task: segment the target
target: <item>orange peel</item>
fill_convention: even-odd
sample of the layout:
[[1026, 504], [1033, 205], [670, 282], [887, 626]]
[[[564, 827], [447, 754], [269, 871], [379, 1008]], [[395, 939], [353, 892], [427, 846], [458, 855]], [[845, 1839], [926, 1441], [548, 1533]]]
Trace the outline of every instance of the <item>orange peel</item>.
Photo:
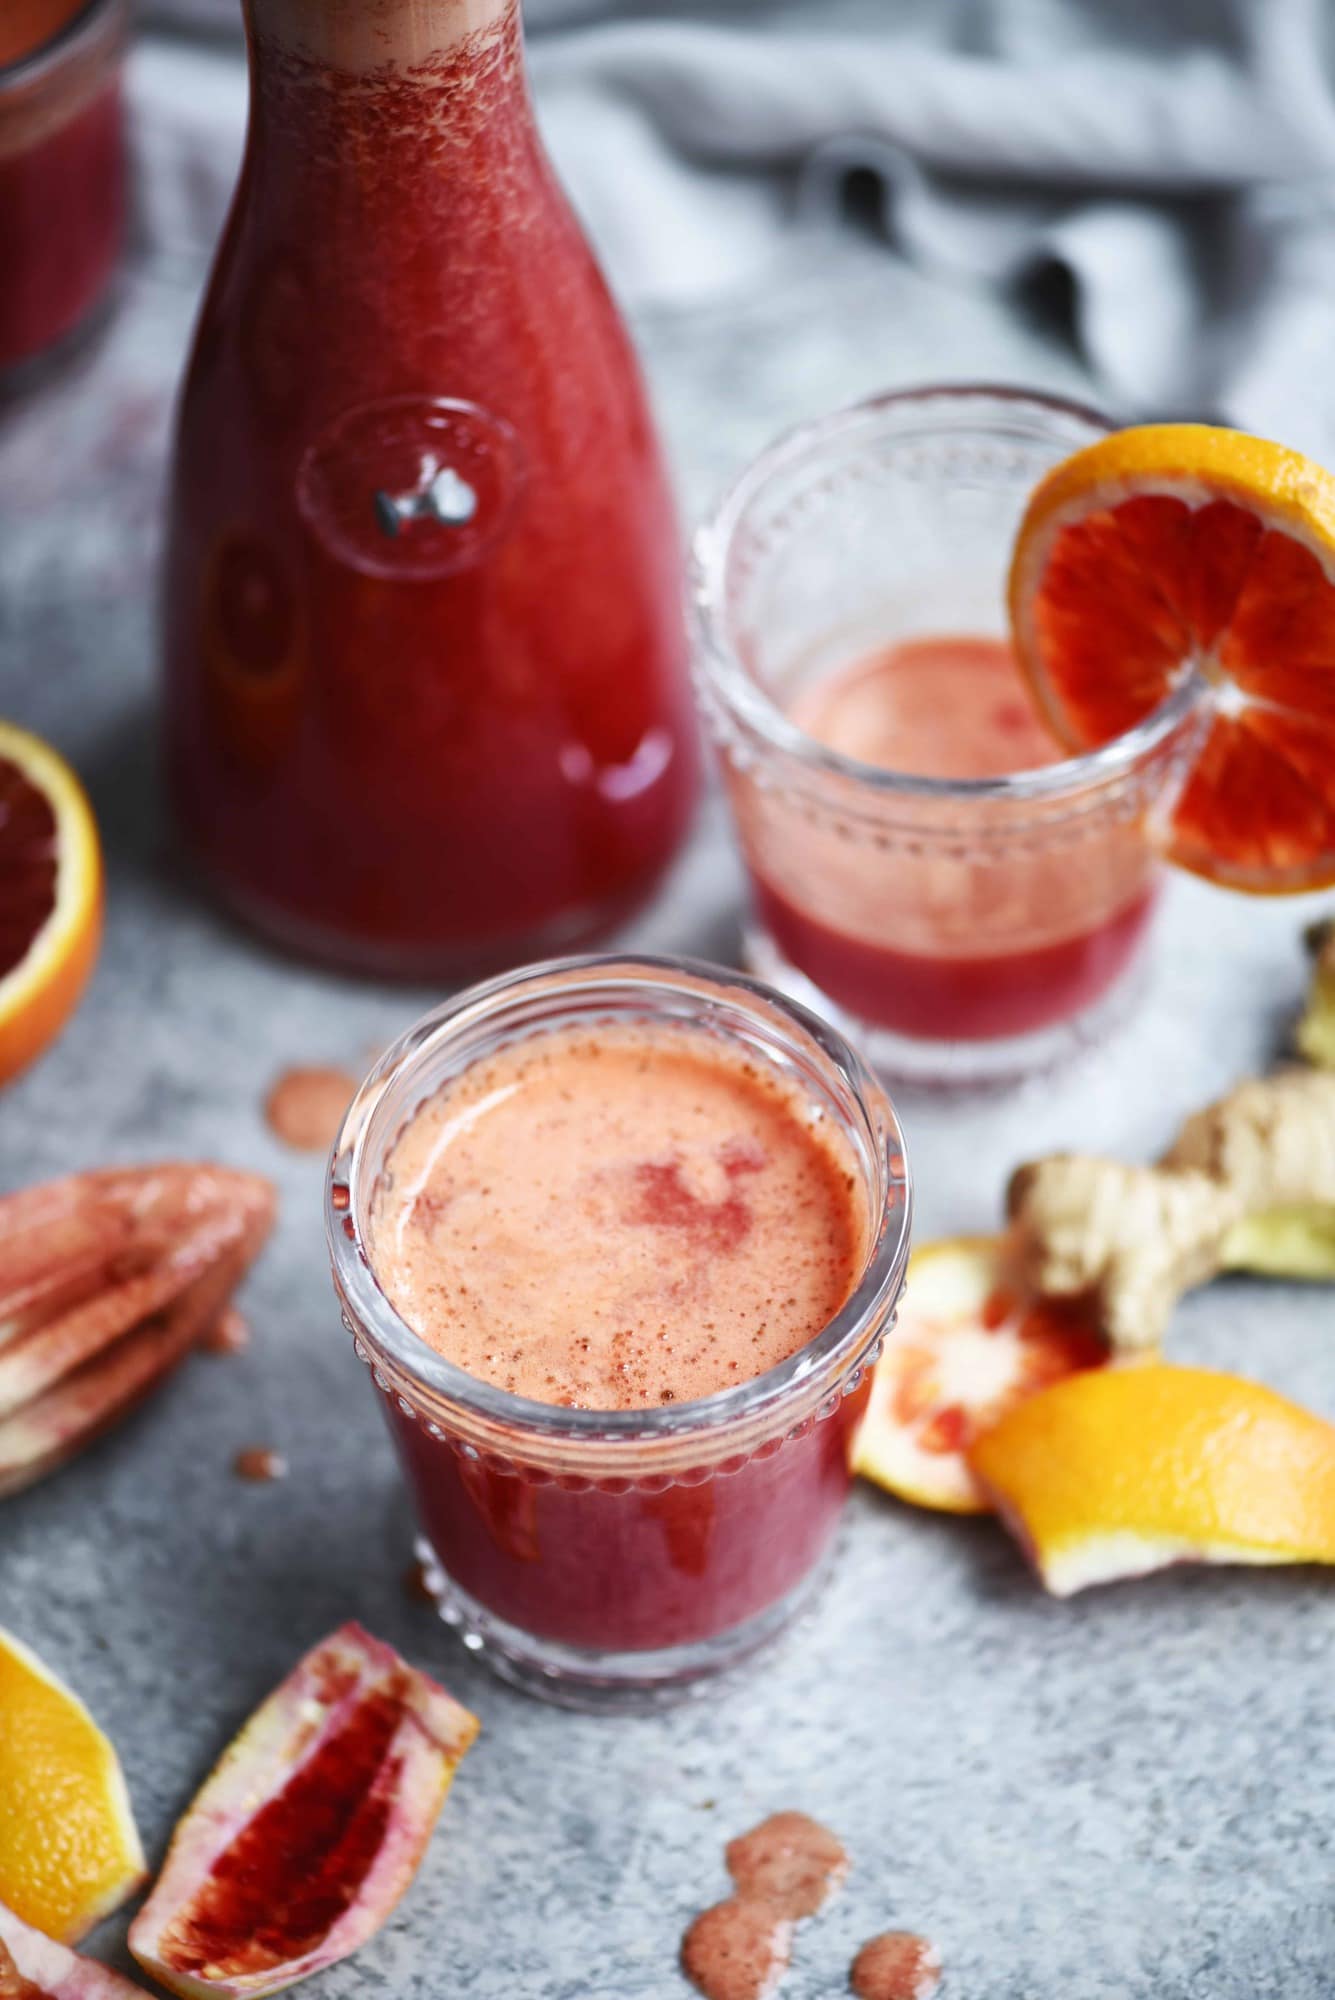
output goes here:
[[0, 1899], [17, 1918], [62, 1944], [74, 1943], [131, 1895], [144, 1879], [145, 1862], [121, 1768], [113, 1746], [78, 1697], [19, 1639], [0, 1628], [0, 1871]]
[[969, 1462], [985, 1493], [1028, 1552], [1048, 1590], [1058, 1596], [1187, 1561], [1265, 1565], [1335, 1562], [1335, 1427], [1262, 1385], [1216, 1371], [1148, 1362], [1075, 1375], [1013, 1408], [973, 1446]]

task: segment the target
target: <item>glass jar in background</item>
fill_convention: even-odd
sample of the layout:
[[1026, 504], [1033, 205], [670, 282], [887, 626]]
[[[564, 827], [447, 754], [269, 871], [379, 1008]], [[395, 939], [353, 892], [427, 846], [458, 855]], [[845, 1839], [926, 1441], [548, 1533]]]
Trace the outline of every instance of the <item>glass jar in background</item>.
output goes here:
[[128, 0], [6, 0], [0, 15], [0, 385], [47, 354], [87, 322], [108, 293], [125, 235], [128, 178], [121, 76], [128, 21]]
[[[850, 1487], [849, 1440], [866, 1404], [870, 1367], [892, 1322], [908, 1254], [911, 1201], [901, 1130], [887, 1096], [840, 1035], [825, 1024], [740, 975], [685, 961], [605, 958], [571, 959], [525, 969], [473, 989], [425, 1017], [386, 1054], [351, 1105], [331, 1159], [325, 1223], [345, 1323], [374, 1377], [422, 1527], [425, 1568], [443, 1616], [507, 1678], [547, 1698], [593, 1708], [638, 1707], [679, 1696], [705, 1677], [737, 1665], [778, 1633], [808, 1599], [824, 1567]], [[476, 1378], [440, 1356], [400, 1316], [377, 1279], [377, 1199], [396, 1140], [419, 1106], [451, 1080], [501, 1047], [565, 1027], [697, 1028], [797, 1086], [847, 1143], [866, 1231], [862, 1267], [851, 1294], [832, 1320], [789, 1359], [739, 1386], [694, 1400], [609, 1412], [537, 1402]]]
[[168, 515], [165, 641], [166, 762], [177, 823], [208, 880], [236, 911], [287, 947], [368, 972], [454, 979], [600, 935], [647, 897], [687, 828], [698, 769], [675, 513], [637, 363], [623, 325], [540, 144], [527, 83], [517, 0], [246, 0], [252, 88], [248, 150], [183, 386]]
[[[910, 1079], [967, 1083], [1005, 1078], [1048, 1063], [1095, 1034], [1117, 1005], [1149, 931], [1159, 871], [1149, 820], [1200, 728], [1194, 690], [1184, 686], [1137, 729], [1091, 754], [1067, 758], [1043, 735], [1006, 645], [1006, 583], [1013, 538], [1030, 491], [1050, 466], [1111, 428], [1098, 414], [1056, 398], [1002, 389], [948, 386], [887, 395], [808, 425], [780, 440], [744, 473], [697, 536], [692, 563], [698, 674], [753, 891], [748, 956], [758, 974], [837, 1021], [884, 1072]], [[936, 776], [849, 749], [884, 728], [866, 674], [913, 653], [914, 679], [893, 690], [901, 728], [988, 775]], [[836, 705], [846, 735], [834, 749], [803, 725]], [[821, 695], [852, 667], [834, 705]]]

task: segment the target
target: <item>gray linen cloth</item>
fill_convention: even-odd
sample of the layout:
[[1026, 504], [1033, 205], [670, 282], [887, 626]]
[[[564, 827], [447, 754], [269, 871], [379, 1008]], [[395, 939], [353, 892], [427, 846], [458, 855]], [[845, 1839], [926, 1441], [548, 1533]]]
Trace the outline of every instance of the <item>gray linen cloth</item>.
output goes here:
[[[1126, 413], [1213, 414], [1327, 454], [1335, 450], [1335, 13], [1331, 0], [733, 0], [711, 6], [628, 0], [530, 0], [533, 70], [544, 127], [559, 166], [623, 296], [636, 305], [724, 299], [778, 259], [801, 254], [802, 232], [872, 220], [892, 251], [938, 272], [1004, 289], [1017, 305], [1062, 297], [1080, 353], [1110, 403]], [[213, 225], [241, 143], [242, 93], [236, 62], [154, 36], [140, 50], [135, 81], [157, 227], [186, 236]], [[236, 30], [237, 0], [156, 0], [145, 16]]]

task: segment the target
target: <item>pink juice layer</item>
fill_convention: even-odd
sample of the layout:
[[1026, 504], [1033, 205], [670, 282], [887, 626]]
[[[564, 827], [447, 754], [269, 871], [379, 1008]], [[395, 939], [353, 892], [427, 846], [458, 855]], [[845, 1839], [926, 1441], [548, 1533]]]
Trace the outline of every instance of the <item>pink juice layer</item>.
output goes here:
[[1007, 645], [995, 639], [948, 636], [910, 641], [884, 649], [804, 691], [791, 706], [792, 719], [817, 742], [870, 765], [926, 777], [969, 779], [999, 776], [1054, 764], [1064, 755], [1035, 710]]
[[[858, 1280], [868, 1247], [861, 1186], [847, 1143], [792, 1084], [701, 1032], [620, 1027], [546, 1033], [480, 1063], [417, 1112], [393, 1151], [372, 1219], [372, 1264], [399, 1312], [428, 1344], [473, 1375], [536, 1401], [608, 1410], [651, 1408], [738, 1386], [794, 1354], [828, 1324]], [[847, 1442], [864, 1398], [853, 1394], [799, 1437], [724, 1473], [705, 1466], [690, 1482], [643, 1492], [620, 1482], [575, 1491], [526, 1474], [518, 1440], [513, 1465], [482, 1467], [388, 1405], [426, 1530], [448, 1575], [488, 1610], [521, 1628], [564, 1643], [617, 1650], [665, 1647], [734, 1627], [787, 1595], [824, 1550], [848, 1489]]]
[[[927, 851], [912, 857], [835, 837], [822, 846], [800, 833], [802, 851], [779, 879], [758, 868], [754, 889], [761, 917], [782, 952], [830, 998], [863, 1019], [912, 1037], [973, 1040], [1024, 1034], [1065, 1020], [1095, 1002], [1127, 967], [1146, 928], [1153, 902], [1143, 839], [1124, 828], [1102, 851], [1033, 842], [1009, 855], [981, 836], [972, 852]], [[949, 635], [894, 645], [804, 690], [791, 707], [792, 718], [815, 740], [865, 764], [916, 776], [963, 780], [999, 777], [1052, 765], [1063, 754], [1035, 712], [1009, 648], [1000, 640]]]

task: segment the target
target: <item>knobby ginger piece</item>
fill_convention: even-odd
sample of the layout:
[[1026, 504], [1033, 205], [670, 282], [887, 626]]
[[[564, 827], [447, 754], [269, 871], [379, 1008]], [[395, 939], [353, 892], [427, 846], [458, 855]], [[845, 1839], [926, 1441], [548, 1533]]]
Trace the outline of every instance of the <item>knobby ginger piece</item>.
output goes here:
[[1222, 1267], [1224, 1245], [1244, 1211], [1235, 1194], [1204, 1173], [1128, 1165], [1100, 1157], [1060, 1153], [1017, 1169], [1008, 1187], [1007, 1207], [1023, 1272], [1036, 1289], [1050, 1297], [1089, 1296], [1099, 1328], [1118, 1354], [1152, 1351], [1159, 1344], [1176, 1301], [1184, 1290], [1206, 1281]]
[[1335, 1074], [1294, 1067], [1242, 1083], [1220, 1100], [1189, 1119], [1160, 1163], [1166, 1169], [1196, 1169], [1236, 1191], [1245, 1211], [1253, 1214], [1272, 1208], [1304, 1204], [1335, 1204]]
[[1054, 1155], [1016, 1170], [1006, 1202], [1025, 1276], [1047, 1296], [1086, 1296], [1115, 1353], [1132, 1354], [1158, 1346], [1178, 1296], [1227, 1267], [1309, 1278], [1335, 1278], [1335, 1073], [1295, 1068], [1246, 1082], [1190, 1119], [1158, 1167], [1146, 1168], [1081, 1155]]
[[1335, 918], [1311, 926], [1306, 939], [1314, 961], [1313, 974], [1305, 1008], [1296, 1028], [1295, 1041], [1298, 1052], [1312, 1065], [1335, 1071]]

